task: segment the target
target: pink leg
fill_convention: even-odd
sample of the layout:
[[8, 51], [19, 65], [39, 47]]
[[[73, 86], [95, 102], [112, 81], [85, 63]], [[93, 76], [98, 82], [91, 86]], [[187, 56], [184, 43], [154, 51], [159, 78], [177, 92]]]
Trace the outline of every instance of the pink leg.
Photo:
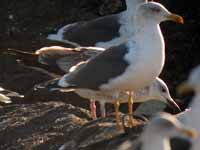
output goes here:
[[92, 100], [91, 98], [90, 103], [90, 109], [93, 120], [97, 119], [96, 113], [96, 109], [95, 100]]

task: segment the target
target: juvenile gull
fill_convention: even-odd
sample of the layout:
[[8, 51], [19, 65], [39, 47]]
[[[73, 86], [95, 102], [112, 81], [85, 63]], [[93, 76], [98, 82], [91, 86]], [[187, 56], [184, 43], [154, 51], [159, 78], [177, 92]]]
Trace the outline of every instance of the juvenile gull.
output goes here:
[[200, 116], [199, 118], [200, 110], [200, 66], [198, 66], [192, 70], [187, 81], [181, 84], [178, 89], [179, 91], [179, 93], [184, 93], [188, 92], [194, 89], [195, 95], [190, 106], [191, 107], [190, 111], [186, 112], [183, 116], [182, 114], [182, 120], [184, 116], [184, 119], [186, 124], [192, 127], [197, 131], [198, 135], [198, 136], [194, 141], [192, 148], [192, 150], [199, 150], [200, 148]]
[[184, 136], [191, 138], [194, 138], [196, 135], [196, 133], [191, 129], [185, 126], [180, 122], [174, 116], [167, 113], [160, 113], [151, 120], [150, 122], [145, 128], [142, 134], [137, 140], [132, 142], [130, 141], [127, 142], [121, 145], [117, 150], [171, 150], [170, 142], [170, 138], [175, 136], [179, 137]]
[[1, 87], [0, 88], [0, 102], [5, 103], [12, 103], [10, 96], [11, 97], [22, 97], [20, 98], [24, 97], [24, 96], [12, 91], [4, 89]]
[[[131, 91], [137, 92], [139, 90], [152, 83], [161, 72], [164, 65], [165, 54], [164, 45], [164, 40], [162, 34], [160, 30], [159, 23], [163, 21], [170, 20], [174, 21], [178, 23], [183, 23], [183, 17], [170, 13], [165, 7], [158, 3], [152, 2], [148, 3], [144, 3], [138, 6], [134, 17], [135, 21], [135, 33], [133, 37], [129, 38], [129, 41], [118, 46], [114, 46], [107, 49], [95, 57], [89, 60], [84, 66], [77, 70], [63, 76], [55, 85], [66, 88], [71, 89], [87, 89], [96, 91], [100, 91], [104, 92], [109, 95], [111, 100], [115, 101], [116, 112], [118, 112], [119, 101], [117, 101], [120, 91]], [[132, 116], [132, 97], [131, 92], [129, 94], [128, 106], [129, 104], [129, 115]], [[118, 113], [116, 113], [117, 126], [119, 124], [119, 118]]]
[[147, 2], [147, 0], [126, 0], [127, 10], [118, 14], [114, 14], [102, 17], [92, 20], [88, 21], [84, 21], [78, 22], [64, 26], [58, 30], [57, 34], [52, 34], [48, 35], [47, 39], [59, 41], [67, 43], [71, 45], [78, 46], [98, 46], [106, 48], [113, 46], [118, 45], [126, 41], [134, 32], [134, 21], [133, 17], [135, 13], [136, 8], [140, 3]]
[[36, 56], [37, 54], [39, 63], [51, 66], [52, 67], [56, 67], [66, 73], [68, 72], [71, 66], [75, 65], [79, 62], [85, 60], [86, 60], [91, 57], [95, 56], [105, 50], [104, 48], [96, 47], [85, 47], [69, 48], [58, 46], [51, 46], [49, 47], [44, 47], [38, 50], [36, 50], [35, 54]]

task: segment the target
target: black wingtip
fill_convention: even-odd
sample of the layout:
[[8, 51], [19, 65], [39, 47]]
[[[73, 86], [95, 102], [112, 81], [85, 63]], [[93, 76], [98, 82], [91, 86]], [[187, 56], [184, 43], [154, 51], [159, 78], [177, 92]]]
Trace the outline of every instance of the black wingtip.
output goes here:
[[49, 91], [53, 91], [61, 89], [61, 88], [63, 88], [58, 85], [59, 79], [52, 79], [54, 80], [50, 80], [46, 82], [39, 84], [35, 85], [34, 88], [35, 91], [42, 89], [48, 89]]

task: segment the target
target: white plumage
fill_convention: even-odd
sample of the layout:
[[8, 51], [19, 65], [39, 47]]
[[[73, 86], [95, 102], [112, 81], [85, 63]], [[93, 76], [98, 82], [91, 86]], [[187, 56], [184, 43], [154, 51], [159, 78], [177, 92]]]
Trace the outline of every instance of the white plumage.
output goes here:
[[198, 135], [198, 136], [194, 141], [192, 146], [192, 150], [199, 150], [200, 148], [200, 116], [199, 118], [200, 110], [200, 66], [194, 68], [191, 72], [187, 81], [181, 85], [180, 84], [179, 91], [181, 93], [187, 92], [194, 89], [195, 95], [190, 106], [191, 107], [190, 111], [185, 112], [182, 116], [181, 116], [183, 120], [184, 120], [187, 125], [192, 127], [197, 131]]
[[[135, 92], [133, 96], [134, 100], [134, 103], [141, 103], [150, 100], [157, 100], [161, 101], [170, 106], [173, 108], [175, 108], [180, 111], [180, 109], [179, 107], [172, 98], [169, 92], [169, 90], [166, 84], [162, 79], [158, 78], [156, 78], [156, 80], [152, 82], [153, 83], [149, 85], [142, 89], [137, 92]], [[75, 91], [73, 91], [82, 97], [92, 100], [98, 101], [100, 104], [101, 116], [104, 117], [106, 116], [105, 104], [108, 103], [113, 103], [113, 101], [110, 96], [109, 94], [102, 92], [98, 91], [94, 91], [86, 89], [75, 89]], [[128, 92], [120, 92], [117, 100], [119, 100], [121, 104], [122, 103], [128, 103], [127, 98], [128, 100], [129, 95]]]
[[147, 124], [142, 133], [138, 138], [131, 141], [130, 140], [125, 142], [121, 145], [119, 147], [117, 150], [171, 150], [170, 142], [170, 138], [175, 137], [183, 137], [194, 138], [196, 134], [192, 129], [187, 127], [184, 125], [176, 118], [174, 116], [167, 113], [160, 113], [151, 119], [149, 124]]

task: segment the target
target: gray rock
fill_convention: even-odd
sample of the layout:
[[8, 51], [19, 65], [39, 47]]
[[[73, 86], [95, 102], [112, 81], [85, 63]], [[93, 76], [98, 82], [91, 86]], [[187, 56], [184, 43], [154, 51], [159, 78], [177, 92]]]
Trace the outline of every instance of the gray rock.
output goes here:
[[104, 149], [105, 150], [109, 149], [110, 150], [114, 150], [122, 143], [128, 139], [136, 139], [141, 133], [145, 123], [146, 122], [139, 119], [134, 118], [133, 120], [134, 124], [134, 127], [129, 130], [130, 132], [129, 131], [130, 134], [125, 133], [123, 129], [117, 129], [116, 126], [115, 120], [113, 115], [106, 118], [100, 118], [96, 120], [92, 121], [89, 122], [85, 124], [80, 128], [76, 130], [75, 129], [72, 135], [70, 140], [66, 140], [66, 143], [62, 145], [59, 149], [60, 150], [100, 150]]
[[73, 130], [76, 130], [86, 123], [87, 123], [90, 118], [90, 113], [86, 110], [69, 104], [65, 104], [60, 102], [49, 102], [47, 103], [21, 104], [10, 105], [0, 108], [0, 149], [6, 149], [4, 150], [13, 149], [45, 149], [54, 150], [60, 147], [63, 142], [69, 138]]

